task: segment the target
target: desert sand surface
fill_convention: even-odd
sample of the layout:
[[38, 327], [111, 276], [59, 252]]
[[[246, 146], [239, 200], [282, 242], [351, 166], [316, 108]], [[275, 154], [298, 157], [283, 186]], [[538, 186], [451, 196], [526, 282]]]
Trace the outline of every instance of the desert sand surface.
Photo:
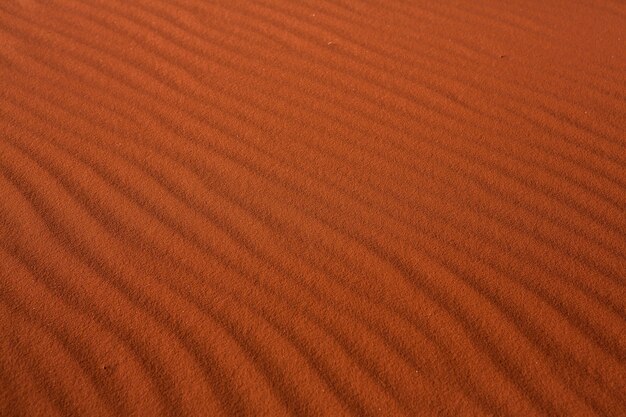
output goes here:
[[620, 0], [297, 0], [49, 0], [4, 0], [0, 2], [0, 416], [626, 416], [626, 3]]

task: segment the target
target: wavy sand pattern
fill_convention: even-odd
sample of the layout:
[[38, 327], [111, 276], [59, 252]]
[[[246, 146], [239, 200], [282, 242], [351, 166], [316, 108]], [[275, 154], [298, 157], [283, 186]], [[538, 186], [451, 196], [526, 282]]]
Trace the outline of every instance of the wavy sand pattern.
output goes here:
[[342, 416], [626, 416], [626, 5], [622, 0], [530, 1], [237, 0], [9, 0], [0, 2], [0, 416]]

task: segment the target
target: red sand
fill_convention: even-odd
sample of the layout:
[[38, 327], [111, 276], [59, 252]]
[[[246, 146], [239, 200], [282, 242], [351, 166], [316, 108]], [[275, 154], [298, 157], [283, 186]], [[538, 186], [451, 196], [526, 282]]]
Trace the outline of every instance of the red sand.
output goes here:
[[459, 416], [626, 416], [626, 4], [620, 0], [541, 1], [277, 0], [242, 1], [159, 0], [8, 0], [0, 2], [0, 407], [1, 416], [245, 416], [436, 415]]

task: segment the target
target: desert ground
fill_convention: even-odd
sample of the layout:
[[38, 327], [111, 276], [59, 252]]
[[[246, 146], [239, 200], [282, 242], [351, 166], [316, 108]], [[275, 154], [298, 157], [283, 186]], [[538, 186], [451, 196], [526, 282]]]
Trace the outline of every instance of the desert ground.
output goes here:
[[172, 0], [0, 0], [0, 416], [520, 416], [626, 416], [626, 3], [622, 0]]

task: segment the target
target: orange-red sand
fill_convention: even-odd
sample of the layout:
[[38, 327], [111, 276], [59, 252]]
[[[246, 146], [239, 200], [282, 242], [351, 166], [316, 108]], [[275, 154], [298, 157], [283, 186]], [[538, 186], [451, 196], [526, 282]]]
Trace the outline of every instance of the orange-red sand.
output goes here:
[[0, 416], [21, 416], [626, 416], [626, 3], [622, 0], [461, 0], [439, 1], [411, 0], [5, 0], [0, 2]]

